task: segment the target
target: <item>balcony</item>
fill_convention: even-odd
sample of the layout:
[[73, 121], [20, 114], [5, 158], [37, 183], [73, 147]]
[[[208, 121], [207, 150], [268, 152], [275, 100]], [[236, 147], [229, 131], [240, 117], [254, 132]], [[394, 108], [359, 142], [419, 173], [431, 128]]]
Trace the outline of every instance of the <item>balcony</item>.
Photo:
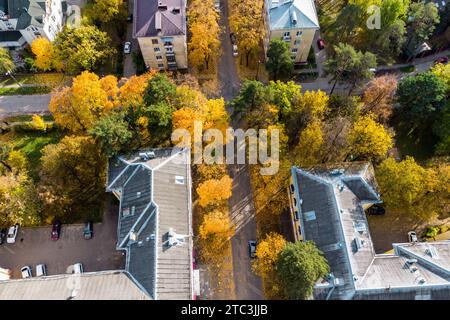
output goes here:
[[283, 41], [290, 42], [291, 40], [291, 36], [290, 35], [288, 36], [283, 36], [282, 39]]
[[176, 62], [169, 62], [167, 63], [168, 69], [169, 70], [176, 70], [178, 69], [177, 64]]

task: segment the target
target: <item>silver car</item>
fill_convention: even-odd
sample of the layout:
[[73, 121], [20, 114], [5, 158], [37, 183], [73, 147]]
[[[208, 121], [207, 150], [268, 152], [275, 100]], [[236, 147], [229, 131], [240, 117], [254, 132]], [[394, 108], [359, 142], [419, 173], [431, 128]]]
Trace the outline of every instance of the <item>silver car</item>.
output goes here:
[[32, 271], [30, 267], [29, 266], [25, 266], [21, 268], [22, 279], [23, 278], [28, 278], [32, 277]]
[[131, 42], [125, 42], [124, 47], [124, 53], [126, 54], [130, 54], [131, 52]]

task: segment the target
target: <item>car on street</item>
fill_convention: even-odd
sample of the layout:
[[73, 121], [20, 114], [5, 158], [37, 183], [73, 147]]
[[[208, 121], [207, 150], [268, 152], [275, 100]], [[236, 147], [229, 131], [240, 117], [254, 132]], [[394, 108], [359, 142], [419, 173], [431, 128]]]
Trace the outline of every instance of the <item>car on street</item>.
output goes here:
[[37, 265], [36, 266], [36, 277], [47, 276], [47, 272], [46, 265], [44, 264], [39, 264]]
[[0, 245], [4, 243], [5, 241], [6, 236], [7, 232], [7, 229], [5, 228], [1, 228], [0, 231]]
[[232, 46], [233, 50], [233, 55], [234, 57], [238, 56], [238, 48], [236, 44], [235, 44]]
[[124, 54], [130, 54], [131, 52], [131, 42], [125, 42], [124, 47], [124, 51], [123, 49]]
[[237, 40], [235, 33], [230, 33], [230, 38], [231, 44], [236, 44]]
[[325, 47], [325, 41], [323, 39], [319, 39], [318, 38], [317, 43], [319, 50], [323, 50]]
[[92, 221], [86, 221], [85, 224], [83, 232], [84, 238], [84, 239], [88, 240], [92, 238], [93, 236], [93, 225]]
[[19, 224], [17, 224], [15, 225], [10, 227], [7, 234], [7, 243], [15, 243], [17, 235], [18, 234]]
[[30, 267], [29, 266], [25, 266], [21, 268], [22, 279], [23, 278], [28, 278], [32, 277], [32, 271]]
[[385, 210], [382, 206], [378, 205], [374, 204], [376, 205], [372, 205], [369, 209], [368, 207], [367, 211], [366, 211], [368, 215], [381, 215], [385, 214]]
[[84, 271], [82, 263], [75, 263], [73, 266], [73, 273], [78, 274], [82, 274]]
[[257, 245], [256, 241], [251, 240], [251, 241], [248, 242], [249, 248], [249, 254], [251, 258], [256, 258], [256, 245]]
[[415, 231], [409, 231], [408, 234], [408, 238], [410, 243], [418, 242], [418, 240], [417, 235]]
[[57, 221], [52, 224], [51, 239], [51, 240], [55, 241], [59, 239], [60, 235], [61, 227], [61, 223], [58, 221]]
[[450, 59], [446, 56], [442, 56], [444, 57], [441, 57], [436, 60], [435, 59], [435, 64], [447, 64], [449, 60]]
[[215, 11], [219, 13], [220, 13], [220, 2], [221, 1], [217, 0], [215, 2]]

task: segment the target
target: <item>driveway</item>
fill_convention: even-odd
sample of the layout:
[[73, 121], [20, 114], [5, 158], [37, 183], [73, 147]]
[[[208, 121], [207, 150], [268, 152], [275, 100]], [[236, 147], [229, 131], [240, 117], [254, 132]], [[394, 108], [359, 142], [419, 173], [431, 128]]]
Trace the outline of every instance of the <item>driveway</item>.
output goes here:
[[[229, 201], [231, 222], [236, 226], [236, 232], [231, 241], [232, 245], [234, 283], [235, 287], [236, 299], [242, 300], [255, 299], [253, 300], [263, 299], [262, 284], [260, 278], [254, 275], [251, 269], [251, 260], [249, 256], [248, 241], [256, 239], [256, 232], [255, 209], [253, 205], [253, 199], [248, 168], [246, 165], [241, 165], [233, 164], [228, 167], [229, 175], [233, 180], [232, 195]], [[220, 23], [224, 28], [224, 32], [221, 36], [222, 48], [223, 51], [219, 61], [219, 79], [221, 83], [221, 93], [226, 101], [232, 100], [239, 92], [240, 84], [229, 38], [230, 30], [228, 22], [228, 5], [227, 0], [221, 0], [221, 19]], [[234, 122], [233, 126], [235, 129], [239, 127], [238, 123]], [[228, 111], [232, 114], [232, 109]]]
[[48, 275], [53, 275], [66, 273], [67, 267], [78, 262], [82, 262], [85, 272], [125, 269], [125, 255], [115, 249], [117, 237], [117, 229], [118, 209], [116, 204], [108, 207], [102, 223], [95, 223], [93, 228], [94, 232], [93, 238], [89, 240], [83, 240], [83, 224], [66, 225], [62, 224], [60, 240], [54, 241], [50, 240], [51, 226], [46, 227], [26, 228], [19, 228], [19, 232], [15, 244], [4, 244], [0, 246], [0, 267], [13, 270], [13, 278], [20, 278], [20, 267], [27, 265], [31, 266], [34, 275], [36, 265], [42, 263], [46, 264]]
[[[127, 78], [129, 78], [134, 75], [136, 74], [136, 69], [133, 62], [132, 55], [133, 54], [125, 54], [124, 57], [124, 63], [123, 76]], [[131, 48], [132, 52], [140, 50], [139, 45], [137, 39], [133, 39], [132, 34], [133, 36], [133, 23], [127, 23], [127, 31], [126, 40], [127, 42], [131, 42]], [[129, 0], [128, 3], [128, 14], [133, 14], [134, 2], [134, 0]], [[135, 17], [132, 18], [135, 19]]]

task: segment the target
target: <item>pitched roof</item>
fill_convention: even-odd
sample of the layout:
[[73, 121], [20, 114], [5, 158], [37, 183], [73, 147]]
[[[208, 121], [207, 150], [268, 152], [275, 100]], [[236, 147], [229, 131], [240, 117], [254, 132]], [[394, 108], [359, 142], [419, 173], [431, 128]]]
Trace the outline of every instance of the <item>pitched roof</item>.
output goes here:
[[[188, 149], [167, 148], [142, 151], [112, 159], [109, 164], [107, 191], [112, 191], [119, 196], [120, 202], [117, 249], [127, 250], [126, 269], [139, 286], [153, 299], [192, 299], [192, 254], [191, 231], [190, 154]], [[171, 228], [182, 237], [180, 246], [167, 246], [167, 234]], [[153, 152], [153, 156], [146, 160], [139, 156], [144, 152]], [[183, 180], [183, 183], [176, 183], [176, 178]]]
[[[400, 288], [404, 291], [410, 291], [413, 297], [424, 288], [437, 285], [439, 293], [432, 293], [437, 295], [447, 290], [450, 300], [450, 242], [419, 244], [394, 244], [396, 255], [376, 255], [374, 249], [363, 206], [380, 202], [380, 200], [372, 166], [368, 163], [354, 162], [332, 165], [325, 165], [308, 168], [291, 168], [295, 189], [295, 196], [299, 203], [300, 225], [304, 240], [312, 240], [324, 254], [330, 266], [331, 272], [327, 279], [322, 279], [316, 286], [315, 295], [316, 299], [369, 299], [371, 294], [375, 294], [377, 299], [381, 298], [380, 291], [386, 295], [395, 294], [401, 297], [397, 291], [388, 291], [394, 288]], [[418, 260], [412, 265], [408, 262], [412, 257]], [[434, 248], [434, 258], [430, 252], [430, 247]]]
[[269, 17], [270, 29], [271, 30], [307, 28], [319, 28], [319, 23], [314, 2], [313, 0], [266, 0], [266, 5]]
[[[133, 38], [140, 37], [169, 36], [186, 35], [186, 0], [135, 0], [133, 34]], [[158, 9], [158, 3], [165, 7], [165, 9]], [[179, 12], [172, 9], [177, 8]]]

